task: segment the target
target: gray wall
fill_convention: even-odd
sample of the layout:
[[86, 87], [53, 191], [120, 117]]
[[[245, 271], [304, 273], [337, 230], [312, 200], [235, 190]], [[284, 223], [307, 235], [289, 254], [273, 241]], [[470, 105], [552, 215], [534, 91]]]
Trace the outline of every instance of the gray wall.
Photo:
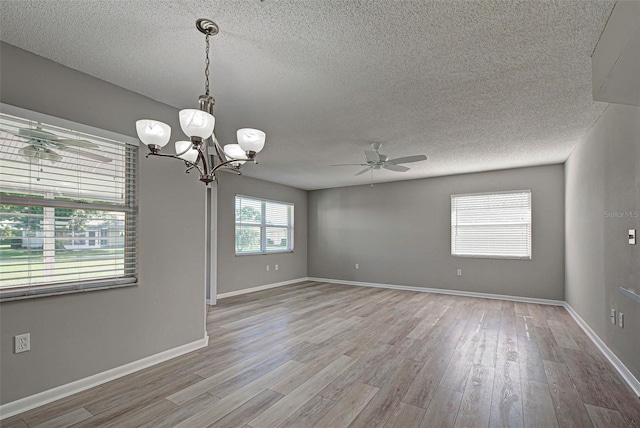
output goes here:
[[[282, 185], [231, 174], [220, 174], [218, 186], [218, 217], [217, 222], [218, 234], [217, 249], [218, 253], [217, 280], [218, 294], [294, 279], [307, 277], [307, 191]], [[294, 252], [288, 253], [235, 256], [235, 212], [234, 203], [236, 194], [280, 201], [294, 203]], [[274, 270], [274, 264], [279, 264], [279, 271]], [[247, 164], [244, 168], [260, 167]], [[266, 265], [270, 265], [270, 271], [266, 272]]]
[[[309, 192], [309, 276], [314, 277], [501, 294], [506, 295], [564, 300], [564, 182], [562, 165], [545, 166], [399, 182], [313, 191]], [[506, 260], [453, 257], [450, 252], [450, 194], [522, 189], [532, 189], [532, 260]], [[455, 275], [459, 267], [463, 272], [461, 278]], [[359, 264], [359, 270], [354, 269], [355, 262]]]
[[[140, 157], [139, 168], [139, 286], [4, 303], [0, 305], [0, 342], [1, 402], [6, 403], [146, 357], [203, 338], [204, 332], [204, 257], [197, 256], [204, 245], [204, 186], [193, 176], [188, 176], [177, 162], [157, 159]], [[3, 43], [0, 47], [0, 99], [4, 103], [135, 137], [135, 119], [150, 117], [168, 122], [176, 133], [179, 129], [176, 109], [70, 69]], [[13, 354], [13, 335], [30, 332], [33, 346], [29, 353]], [[188, 227], [176, 228], [185, 218], [189, 219]]]
[[[572, 153], [565, 166], [566, 200], [566, 300], [637, 378], [640, 378], [640, 304], [619, 294], [619, 287], [631, 288], [640, 294], [640, 245], [629, 246], [627, 236], [628, 228], [640, 229], [640, 108], [611, 104], [599, 119], [583, 141]], [[610, 323], [609, 315], [611, 307], [625, 314], [626, 327], [622, 329]]]

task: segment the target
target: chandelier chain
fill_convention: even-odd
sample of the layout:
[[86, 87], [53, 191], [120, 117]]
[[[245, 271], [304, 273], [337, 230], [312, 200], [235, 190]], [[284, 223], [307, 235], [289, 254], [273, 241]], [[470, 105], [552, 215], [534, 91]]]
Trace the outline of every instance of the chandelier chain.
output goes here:
[[209, 68], [210, 64], [209, 53], [210, 49], [209, 34], [206, 34], [206, 50], [205, 71], [205, 95], [210, 96], [209, 81]]

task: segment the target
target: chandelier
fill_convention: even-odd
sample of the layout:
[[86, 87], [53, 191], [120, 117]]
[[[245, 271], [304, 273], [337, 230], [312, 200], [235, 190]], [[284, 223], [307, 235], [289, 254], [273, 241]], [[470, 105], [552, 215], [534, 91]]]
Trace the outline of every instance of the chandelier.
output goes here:
[[[158, 156], [175, 158], [183, 161], [187, 168], [186, 172], [196, 169], [200, 175], [199, 180], [207, 184], [215, 180], [217, 171], [222, 168], [229, 169], [239, 174], [240, 167], [248, 160], [257, 163], [256, 154], [262, 150], [265, 144], [266, 134], [258, 129], [245, 128], [237, 130], [237, 144], [227, 144], [222, 148], [213, 134], [216, 119], [213, 115], [214, 98], [210, 95], [209, 86], [209, 64], [210, 36], [218, 35], [219, 29], [216, 23], [208, 19], [197, 19], [196, 28], [205, 35], [206, 47], [205, 76], [205, 94], [199, 97], [199, 109], [184, 109], [179, 112], [179, 121], [183, 133], [189, 137], [189, 141], [175, 141], [175, 155], [160, 153], [161, 149], [169, 142], [171, 134], [170, 126], [162, 122], [148, 119], [144, 119], [136, 121], [136, 129], [139, 140], [148, 147], [149, 151], [145, 157]], [[213, 149], [214, 153], [209, 153], [209, 149]]]

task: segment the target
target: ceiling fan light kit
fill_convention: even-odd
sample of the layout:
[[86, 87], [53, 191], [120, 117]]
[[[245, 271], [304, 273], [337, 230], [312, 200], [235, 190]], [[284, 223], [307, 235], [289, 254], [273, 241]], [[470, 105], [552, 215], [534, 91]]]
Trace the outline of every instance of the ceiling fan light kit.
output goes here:
[[[216, 23], [208, 19], [197, 19], [196, 28], [205, 35], [206, 47], [205, 76], [205, 94], [199, 97], [199, 109], [184, 109], [179, 112], [179, 121], [183, 133], [189, 137], [188, 141], [175, 141], [175, 154], [166, 154], [160, 153], [161, 149], [168, 144], [171, 137], [171, 127], [165, 123], [149, 119], [141, 119], [136, 122], [136, 130], [140, 141], [148, 147], [149, 151], [145, 157], [158, 156], [175, 158], [184, 162], [187, 167], [187, 172], [195, 168], [200, 174], [199, 180], [207, 184], [216, 180], [216, 172], [222, 168], [229, 169], [240, 174], [239, 168], [248, 160], [257, 163], [256, 156], [264, 147], [267, 135], [262, 131], [250, 128], [242, 128], [237, 131], [237, 144], [228, 144], [222, 148], [214, 136], [215, 120], [213, 114], [214, 98], [210, 95], [209, 86], [209, 52], [210, 48], [209, 37], [218, 34], [219, 28]], [[214, 154], [209, 154], [210, 147], [214, 150]]]
[[23, 148], [18, 151], [24, 158], [28, 160], [32, 159], [43, 160], [55, 163], [61, 160], [62, 156], [50, 149], [46, 147], [40, 147], [32, 144]]

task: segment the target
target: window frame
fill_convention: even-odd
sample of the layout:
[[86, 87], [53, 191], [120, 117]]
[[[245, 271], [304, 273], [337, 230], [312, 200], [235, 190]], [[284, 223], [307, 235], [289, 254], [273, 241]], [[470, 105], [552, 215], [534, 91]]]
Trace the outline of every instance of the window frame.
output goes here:
[[[125, 164], [133, 163], [133, 167], [126, 171], [133, 171], [132, 175], [125, 173], [125, 188], [131, 190], [126, 193], [124, 204], [119, 205], [104, 203], [92, 203], [40, 198], [35, 198], [27, 196], [11, 195], [0, 196], [0, 203], [7, 205], [92, 210], [108, 212], [120, 212], [124, 214], [124, 267], [129, 266], [133, 268], [133, 274], [120, 277], [107, 277], [82, 280], [75, 280], [15, 286], [0, 287], [0, 302], [10, 301], [90, 291], [125, 287], [138, 285], [139, 268], [138, 233], [127, 233], [135, 228], [139, 218], [138, 199], [139, 167], [138, 163], [139, 151], [139, 141], [135, 138], [106, 130], [3, 103], [0, 103], [0, 112], [7, 115], [31, 122], [38, 122], [48, 127], [60, 128], [119, 143], [126, 147], [124, 160]], [[133, 262], [125, 262], [129, 257]], [[134, 183], [127, 183], [132, 179]]]
[[[450, 197], [450, 252], [453, 257], [466, 258], [479, 258], [486, 259], [509, 260], [532, 260], [533, 256], [533, 204], [532, 189], [523, 189], [521, 190], [511, 190], [487, 192], [483, 192], [459, 194], [452, 194]], [[528, 250], [529, 254], [527, 256], [501, 255], [469, 254], [454, 253], [454, 247], [455, 245], [453, 228], [454, 230], [454, 219], [453, 214], [454, 206], [453, 206], [455, 198], [471, 196], [496, 195], [502, 195], [515, 194], [513, 193], [528, 194], [529, 210]], [[527, 222], [523, 222], [523, 224], [527, 224]]]
[[[262, 198], [240, 194], [235, 194], [234, 199], [234, 256], [260, 255], [294, 253], [294, 232], [295, 204], [291, 202]], [[236, 235], [238, 226], [243, 224], [250, 226], [260, 227], [260, 251], [252, 251], [238, 252], [237, 240]], [[235, 214], [238, 198], [260, 202], [261, 206], [261, 219], [260, 223], [239, 223]], [[266, 205], [269, 203], [288, 206], [288, 223], [286, 226], [278, 225], [271, 225], [266, 222]], [[267, 250], [267, 230], [270, 228], [287, 228], [287, 249], [283, 250]]]

